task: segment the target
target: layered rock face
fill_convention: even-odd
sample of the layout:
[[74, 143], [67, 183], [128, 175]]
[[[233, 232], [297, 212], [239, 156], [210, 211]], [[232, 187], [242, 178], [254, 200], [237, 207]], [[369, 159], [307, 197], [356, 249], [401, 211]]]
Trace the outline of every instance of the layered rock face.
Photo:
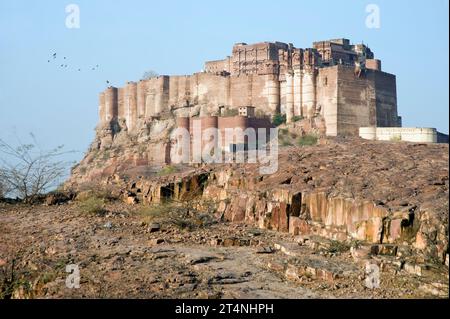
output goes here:
[[256, 164], [233, 164], [199, 168], [187, 168], [178, 174], [148, 178], [136, 176], [116, 177], [117, 184], [127, 188], [126, 196], [147, 204], [163, 203], [167, 201], [184, 201], [196, 197], [216, 207], [217, 214], [228, 221], [249, 223], [263, 228], [300, 235], [316, 235], [340, 241], [359, 241], [380, 246], [376, 249], [389, 250], [394, 254], [405, 254], [406, 250], [410, 256], [420, 256], [421, 260], [443, 263], [448, 255], [448, 145], [411, 144], [370, 142], [355, 140], [327, 140], [322, 145], [304, 148], [296, 147], [281, 150], [278, 173], [265, 176], [260, 174]]

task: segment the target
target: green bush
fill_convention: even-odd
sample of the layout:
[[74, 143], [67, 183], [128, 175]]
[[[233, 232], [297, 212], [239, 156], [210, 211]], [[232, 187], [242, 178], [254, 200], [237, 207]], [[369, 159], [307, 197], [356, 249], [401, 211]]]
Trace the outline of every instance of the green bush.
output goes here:
[[286, 123], [286, 116], [287, 115], [278, 113], [273, 116], [272, 122], [275, 126], [279, 126], [285, 123]]
[[89, 214], [97, 215], [101, 215], [105, 213], [106, 212], [105, 205], [105, 201], [104, 199], [93, 196], [85, 198], [79, 199], [79, 203], [78, 206], [81, 212]]
[[290, 140], [289, 131], [286, 129], [280, 129], [279, 132], [279, 141], [282, 147], [283, 146], [292, 146], [292, 144]]
[[297, 122], [303, 120], [303, 117], [301, 116], [293, 116], [292, 120], [293, 122]]
[[289, 140], [281, 139], [281, 146], [285, 147], [290, 146], [292, 146], [292, 144]]
[[149, 223], [158, 219], [168, 217], [172, 212], [176, 212], [176, 208], [174, 204], [172, 203], [162, 203], [162, 204], [147, 206], [143, 206], [139, 208], [136, 212], [136, 214], [140, 216], [143, 222]]
[[316, 145], [318, 141], [318, 137], [315, 135], [306, 135], [301, 137], [300, 137], [298, 142], [299, 146], [311, 146]]

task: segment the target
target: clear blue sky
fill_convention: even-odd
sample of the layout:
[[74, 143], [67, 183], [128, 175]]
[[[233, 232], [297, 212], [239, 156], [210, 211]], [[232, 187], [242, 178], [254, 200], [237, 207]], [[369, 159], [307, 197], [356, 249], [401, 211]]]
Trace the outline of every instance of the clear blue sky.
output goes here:
[[[310, 47], [313, 41], [341, 37], [368, 44], [383, 63], [383, 70], [397, 75], [399, 113], [403, 118], [404, 126], [437, 127], [440, 131], [448, 133], [449, 93], [448, 0], [363, 1], [359, 0], [285, 1], [235, 1], [166, 0], [162, 1], [102, 0], [42, 1], [0, 0], [0, 138], [11, 140], [13, 130], [21, 136], [33, 131], [42, 143], [48, 147], [64, 144], [67, 148], [81, 151], [72, 159], [80, 159], [92, 140], [97, 119], [98, 93], [104, 89], [108, 80], [114, 85], [119, 86], [130, 80], [138, 80], [146, 70], [154, 70], [161, 74], [188, 74], [202, 70], [204, 61], [223, 58], [231, 53], [232, 44], [238, 42], [280, 41], [293, 43], [298, 47]], [[80, 6], [81, 29], [68, 29], [65, 25], [65, 6], [71, 2]], [[371, 3], [377, 4], [381, 11], [381, 29], [368, 29], [365, 24], [367, 14], [364, 8]], [[47, 62], [53, 52], [57, 52], [58, 58], [67, 57], [68, 70]], [[97, 64], [99, 68], [95, 71], [85, 70]]]

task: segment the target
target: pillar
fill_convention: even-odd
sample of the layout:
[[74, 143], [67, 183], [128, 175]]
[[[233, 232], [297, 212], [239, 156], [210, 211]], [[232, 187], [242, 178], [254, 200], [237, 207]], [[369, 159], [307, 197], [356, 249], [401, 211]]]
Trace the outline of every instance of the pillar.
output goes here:
[[118, 117], [118, 89], [114, 87], [109, 87], [105, 92], [105, 118], [106, 122], [108, 122]]
[[286, 75], [286, 115], [287, 123], [291, 123], [294, 115], [294, 77], [292, 74], [288, 73]]

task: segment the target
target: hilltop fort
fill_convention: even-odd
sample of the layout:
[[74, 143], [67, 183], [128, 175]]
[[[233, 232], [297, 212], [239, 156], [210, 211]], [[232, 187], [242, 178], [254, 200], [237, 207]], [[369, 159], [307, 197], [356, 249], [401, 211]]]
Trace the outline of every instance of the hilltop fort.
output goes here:
[[139, 120], [166, 116], [170, 113], [180, 116], [203, 116], [222, 115], [224, 110], [250, 106], [255, 107], [257, 117], [272, 116], [278, 113], [285, 114], [288, 122], [301, 119], [308, 119], [310, 126], [321, 128], [324, 134], [331, 136], [350, 134], [357, 135], [360, 127], [376, 126], [381, 127], [397, 127], [402, 125], [397, 110], [396, 75], [382, 72], [381, 61], [376, 59], [370, 48], [363, 44], [352, 45], [346, 38], [326, 41], [314, 42], [312, 48], [301, 49], [289, 44], [278, 42], [266, 42], [254, 44], [238, 43], [233, 48], [232, 55], [222, 60], [206, 62], [203, 72], [187, 76], [161, 76], [137, 82], [130, 82], [123, 88], [110, 87], [100, 94], [99, 112], [101, 124], [107, 124], [115, 120], [123, 120], [130, 133], [139, 128]]
[[[222, 60], [206, 61], [202, 71], [193, 75], [173, 76], [164, 75], [127, 83], [123, 88], [109, 87], [99, 95], [99, 123], [97, 127], [95, 140], [85, 158], [75, 169], [73, 173], [88, 180], [98, 175], [107, 176], [127, 168], [142, 167], [159, 169], [163, 166], [173, 164], [179, 143], [171, 135], [176, 128], [181, 128], [193, 135], [194, 120], [202, 125], [202, 132], [214, 127], [222, 134], [228, 129], [269, 129], [276, 126], [274, 119], [282, 117], [286, 122], [284, 129], [294, 136], [304, 136], [312, 134], [319, 137], [357, 136], [373, 140], [402, 140], [416, 142], [436, 142], [443, 137], [433, 128], [402, 128], [402, 120], [398, 113], [397, 102], [396, 75], [382, 71], [382, 63], [366, 44], [351, 44], [347, 38], [324, 41], [314, 42], [312, 48], [300, 49], [291, 44], [276, 42], [265, 42], [254, 44], [238, 43], [234, 45], [231, 55]], [[236, 137], [232, 143], [221, 141], [220, 149], [225, 152], [237, 149], [237, 145], [247, 144], [245, 137]]]

